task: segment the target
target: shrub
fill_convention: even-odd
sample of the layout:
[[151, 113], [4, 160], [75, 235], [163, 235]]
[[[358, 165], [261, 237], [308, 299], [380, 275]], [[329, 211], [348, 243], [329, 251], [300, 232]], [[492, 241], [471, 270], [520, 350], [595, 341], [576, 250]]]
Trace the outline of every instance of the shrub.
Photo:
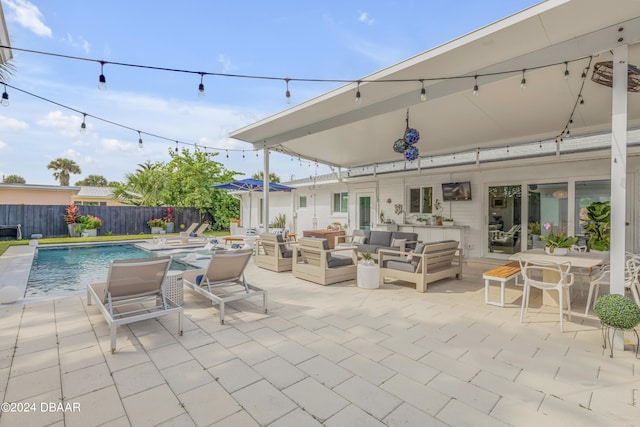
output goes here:
[[72, 203], [66, 208], [64, 218], [66, 224], [73, 224], [77, 223], [80, 216], [79, 213], [79, 207], [73, 203]]
[[148, 221], [147, 222], [148, 226], [151, 227], [159, 227], [164, 229], [166, 225], [164, 220], [159, 218], [155, 218]]
[[80, 224], [81, 230], [96, 229], [100, 228], [102, 225], [102, 220], [98, 217], [91, 215], [83, 215], [78, 218], [77, 223]]
[[601, 297], [596, 301], [594, 310], [601, 322], [608, 326], [619, 329], [632, 329], [640, 323], [640, 307], [632, 300], [624, 295], [614, 294], [608, 294]]

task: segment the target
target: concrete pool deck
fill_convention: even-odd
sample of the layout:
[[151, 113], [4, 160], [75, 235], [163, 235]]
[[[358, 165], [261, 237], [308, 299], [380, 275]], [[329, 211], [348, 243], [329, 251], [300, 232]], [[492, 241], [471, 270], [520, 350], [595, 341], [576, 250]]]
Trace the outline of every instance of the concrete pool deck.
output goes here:
[[[269, 314], [260, 313], [260, 298], [229, 304], [226, 325], [220, 325], [211, 303], [185, 289], [185, 335], [177, 336], [175, 318], [171, 316], [118, 328], [118, 353], [110, 354], [108, 326], [95, 306], [86, 306], [85, 296], [74, 296], [36, 303], [0, 305], [0, 392], [3, 401], [37, 403], [36, 413], [0, 413], [0, 427], [19, 425], [60, 425], [75, 426], [104, 425], [328, 426], [519, 425], [637, 425], [640, 401], [640, 362], [631, 351], [615, 350], [613, 360], [603, 348], [599, 322], [595, 317], [583, 317], [585, 299], [578, 288], [574, 289], [573, 320], [565, 323], [565, 334], [559, 331], [557, 309], [540, 305], [541, 296], [532, 293], [532, 308], [522, 324], [518, 321], [521, 288], [507, 287], [505, 309], [484, 304], [483, 268], [465, 266], [463, 280], [440, 280], [422, 294], [407, 286], [387, 283], [377, 290], [359, 289], [353, 280], [325, 287], [294, 278], [290, 273], [276, 273], [256, 267], [252, 261], [246, 271], [249, 282], [269, 290]], [[80, 404], [80, 412], [41, 411], [42, 402]]]

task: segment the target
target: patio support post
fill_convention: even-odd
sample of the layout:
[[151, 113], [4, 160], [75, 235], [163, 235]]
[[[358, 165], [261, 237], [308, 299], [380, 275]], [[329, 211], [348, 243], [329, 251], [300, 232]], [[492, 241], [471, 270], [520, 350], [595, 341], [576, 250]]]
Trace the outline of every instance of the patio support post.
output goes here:
[[[624, 295], [625, 255], [625, 232], [627, 161], [627, 90], [628, 68], [628, 46], [624, 44], [615, 48], [613, 52], [612, 120], [611, 165], [611, 245], [610, 249], [611, 277], [610, 293]], [[624, 345], [622, 331], [617, 331], [612, 345], [618, 349], [623, 349]]]
[[269, 223], [269, 179], [269, 149], [264, 147], [264, 152], [263, 159], [264, 157], [263, 176], [263, 231], [268, 233]]
[[627, 100], [628, 46], [625, 44], [614, 49], [613, 56], [612, 118], [611, 167], [611, 267], [611, 293], [624, 294], [625, 226], [626, 200], [626, 181], [627, 177], [626, 164], [627, 142]]

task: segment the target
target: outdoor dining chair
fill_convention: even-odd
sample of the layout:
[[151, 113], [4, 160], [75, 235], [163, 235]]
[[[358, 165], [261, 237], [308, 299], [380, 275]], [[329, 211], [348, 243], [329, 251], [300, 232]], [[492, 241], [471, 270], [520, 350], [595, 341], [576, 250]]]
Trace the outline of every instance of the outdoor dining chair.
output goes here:
[[528, 311], [528, 307], [530, 300], [530, 291], [533, 286], [544, 291], [557, 291], [559, 295], [559, 305], [560, 327], [561, 332], [564, 332], [563, 323], [564, 311], [564, 305], [566, 301], [568, 320], [571, 320], [571, 313], [570, 288], [573, 284], [574, 280], [574, 275], [570, 272], [571, 266], [571, 262], [558, 263], [538, 260], [536, 261], [526, 261], [521, 258], [520, 260], [522, 275], [524, 282], [520, 322], [523, 322], [524, 314]]

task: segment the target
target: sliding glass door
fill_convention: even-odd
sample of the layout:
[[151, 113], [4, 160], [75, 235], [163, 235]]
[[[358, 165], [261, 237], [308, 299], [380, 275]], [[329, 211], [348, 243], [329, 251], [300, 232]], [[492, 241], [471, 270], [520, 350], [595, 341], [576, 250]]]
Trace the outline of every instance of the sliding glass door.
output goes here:
[[488, 252], [495, 253], [512, 254], [520, 252], [522, 195], [522, 189], [521, 185], [505, 185], [501, 186], [491, 186], [488, 190], [488, 218], [489, 222], [488, 231]]

